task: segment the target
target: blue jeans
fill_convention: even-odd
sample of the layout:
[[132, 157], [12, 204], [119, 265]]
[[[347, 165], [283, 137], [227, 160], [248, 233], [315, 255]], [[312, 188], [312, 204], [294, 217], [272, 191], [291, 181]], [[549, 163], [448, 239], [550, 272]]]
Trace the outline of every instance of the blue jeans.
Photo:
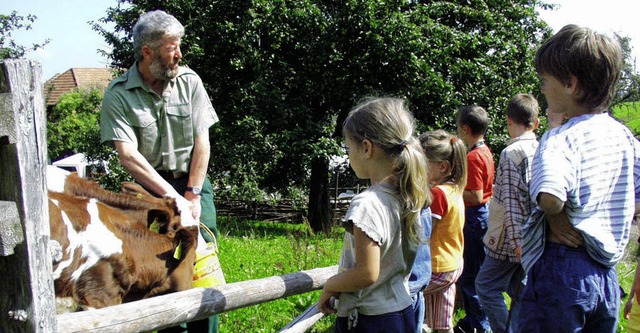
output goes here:
[[463, 259], [464, 261], [462, 274], [458, 280], [457, 285], [462, 297], [462, 303], [466, 316], [459, 322], [458, 326], [472, 328], [482, 332], [490, 330], [489, 320], [485, 314], [479, 301], [475, 286], [476, 277], [485, 258], [485, 253], [484, 244], [482, 239], [486, 233], [488, 216], [488, 203], [472, 207], [467, 207], [465, 211], [465, 223], [463, 228], [464, 242]]
[[412, 295], [413, 305], [414, 317], [416, 325], [416, 333], [422, 333], [422, 326], [424, 322], [425, 314], [425, 302], [423, 293], [424, 292], [420, 291], [416, 294]]
[[608, 332], [616, 332], [620, 301], [618, 277], [615, 267], [608, 268], [599, 264], [592, 260], [585, 248], [571, 248], [561, 244], [547, 242], [542, 256], [533, 266], [528, 274], [527, 283], [521, 298], [521, 309], [525, 310], [520, 313], [519, 332], [526, 332]]
[[335, 327], [335, 333], [347, 333], [345, 332], [354, 333], [416, 333], [416, 325], [414, 319], [414, 309], [412, 304], [403, 310], [379, 315], [371, 316], [360, 314], [358, 314], [357, 325], [349, 330], [348, 327], [348, 317], [337, 317]]
[[[478, 294], [480, 303], [488, 318], [493, 333], [516, 332], [518, 327], [520, 303], [520, 296], [524, 287], [526, 278], [523, 268], [519, 263], [514, 263], [507, 260], [500, 260], [487, 255], [476, 279], [476, 290]], [[511, 300], [511, 307], [510, 314], [503, 296], [502, 292], [507, 292]], [[509, 327], [506, 326], [509, 321]]]

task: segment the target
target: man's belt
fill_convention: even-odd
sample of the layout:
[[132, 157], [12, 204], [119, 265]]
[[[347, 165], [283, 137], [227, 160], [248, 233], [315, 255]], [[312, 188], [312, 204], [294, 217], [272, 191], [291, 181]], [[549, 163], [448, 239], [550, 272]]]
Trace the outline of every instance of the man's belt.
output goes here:
[[166, 180], [173, 180], [182, 178], [188, 176], [188, 174], [183, 172], [169, 171], [164, 171], [156, 170], [160, 176]]

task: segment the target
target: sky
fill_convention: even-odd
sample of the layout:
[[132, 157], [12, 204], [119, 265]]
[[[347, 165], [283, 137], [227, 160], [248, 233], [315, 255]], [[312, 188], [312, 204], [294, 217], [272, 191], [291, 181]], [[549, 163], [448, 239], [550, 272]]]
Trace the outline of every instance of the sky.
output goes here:
[[637, 21], [638, 16], [637, 5], [637, 0], [546, 0], [546, 2], [560, 4], [558, 10], [552, 11], [540, 11], [541, 18], [549, 24], [553, 29], [555, 33], [566, 24], [576, 24], [582, 26], [588, 27], [599, 32], [613, 37], [614, 32], [623, 37], [631, 38], [632, 56], [635, 60], [636, 66], [636, 71], [640, 70], [637, 66], [640, 66], [640, 26]]
[[62, 73], [73, 67], [108, 67], [108, 60], [100, 55], [97, 51], [98, 49], [109, 50], [109, 46], [99, 34], [90, 27], [88, 21], [96, 21], [105, 16], [109, 7], [116, 7], [118, 0], [0, 0], [0, 13], [6, 15], [15, 10], [18, 15], [26, 17], [29, 13], [37, 17], [30, 30], [19, 29], [12, 32], [12, 37], [17, 44], [30, 47], [33, 43], [41, 43], [49, 37], [50, 41], [45, 47], [35, 51], [27, 52], [26, 58], [38, 61], [42, 67], [42, 78], [43, 82], [57, 74]]
[[[7, 15], [15, 10], [21, 16], [32, 14], [37, 16], [37, 20], [32, 24], [32, 29], [27, 31], [23, 30], [14, 31], [11, 36], [18, 44], [26, 46], [44, 41], [47, 37], [52, 41], [41, 50], [27, 53], [26, 57], [40, 62], [42, 69], [42, 78], [44, 82], [57, 73], [61, 73], [73, 67], [108, 67], [108, 60], [97, 53], [97, 49], [108, 50], [109, 47], [104, 40], [87, 22], [96, 21], [106, 15], [106, 9], [117, 6], [117, 0], [0, 0], [0, 13]], [[556, 32], [564, 25], [571, 23], [589, 27], [599, 32], [612, 36], [614, 31], [623, 37], [630, 37], [636, 62], [640, 65], [640, 27], [637, 23], [637, 11], [633, 9], [636, 0], [568, 0], [545, 0], [560, 5], [556, 11], [541, 11], [541, 16]]]

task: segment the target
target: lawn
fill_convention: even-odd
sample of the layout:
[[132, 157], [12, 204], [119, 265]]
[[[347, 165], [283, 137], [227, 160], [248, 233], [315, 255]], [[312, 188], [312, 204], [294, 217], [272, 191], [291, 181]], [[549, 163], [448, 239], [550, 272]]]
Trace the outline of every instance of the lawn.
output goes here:
[[[625, 255], [616, 267], [619, 277], [620, 284], [622, 288], [626, 293], [630, 293], [634, 277], [637, 262], [638, 246], [638, 242], [637, 225], [633, 225], [632, 228], [631, 238], [626, 250]], [[627, 299], [625, 296], [621, 301], [620, 317], [621, 319], [619, 323], [617, 332], [626, 332], [626, 321], [623, 317], [623, 309]]]
[[[338, 264], [344, 230], [336, 227], [331, 234], [312, 234], [306, 225], [271, 222], [248, 221], [229, 218], [219, 218], [220, 238], [220, 259], [227, 283], [229, 283], [291, 273], [321, 267], [332, 266]], [[220, 314], [220, 332], [276, 332], [285, 326], [303, 311], [317, 301], [321, 291], [315, 291]], [[333, 332], [333, 317], [325, 317], [318, 322], [310, 332]]]
[[[231, 218], [218, 218], [221, 233], [220, 246], [220, 260], [228, 283], [280, 275], [320, 267], [332, 266], [338, 263], [344, 229], [336, 227], [330, 234], [313, 234], [305, 224], [295, 224], [239, 220]], [[220, 314], [220, 332], [277, 332], [318, 299], [320, 291], [315, 291]], [[621, 285], [624, 291], [629, 292], [632, 284], [636, 265], [637, 239], [637, 226], [634, 225], [630, 243], [624, 257], [617, 267]], [[334, 315], [320, 320], [310, 332], [322, 333], [333, 332]], [[625, 332], [626, 321], [621, 317], [617, 332]], [[456, 319], [463, 315], [460, 310], [456, 315]], [[621, 304], [621, 314], [624, 306], [625, 298]]]

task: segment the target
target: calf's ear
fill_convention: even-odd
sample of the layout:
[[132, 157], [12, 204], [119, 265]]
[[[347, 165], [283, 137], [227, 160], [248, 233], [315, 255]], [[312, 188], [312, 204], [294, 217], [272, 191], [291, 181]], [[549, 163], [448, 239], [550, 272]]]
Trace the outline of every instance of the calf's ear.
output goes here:
[[147, 217], [147, 225], [150, 229], [152, 225], [156, 227], [153, 228], [157, 228], [158, 233], [163, 234], [170, 236], [175, 235], [175, 228], [178, 226], [172, 226], [170, 222], [171, 222], [171, 214], [167, 210], [157, 209], [149, 209]]

